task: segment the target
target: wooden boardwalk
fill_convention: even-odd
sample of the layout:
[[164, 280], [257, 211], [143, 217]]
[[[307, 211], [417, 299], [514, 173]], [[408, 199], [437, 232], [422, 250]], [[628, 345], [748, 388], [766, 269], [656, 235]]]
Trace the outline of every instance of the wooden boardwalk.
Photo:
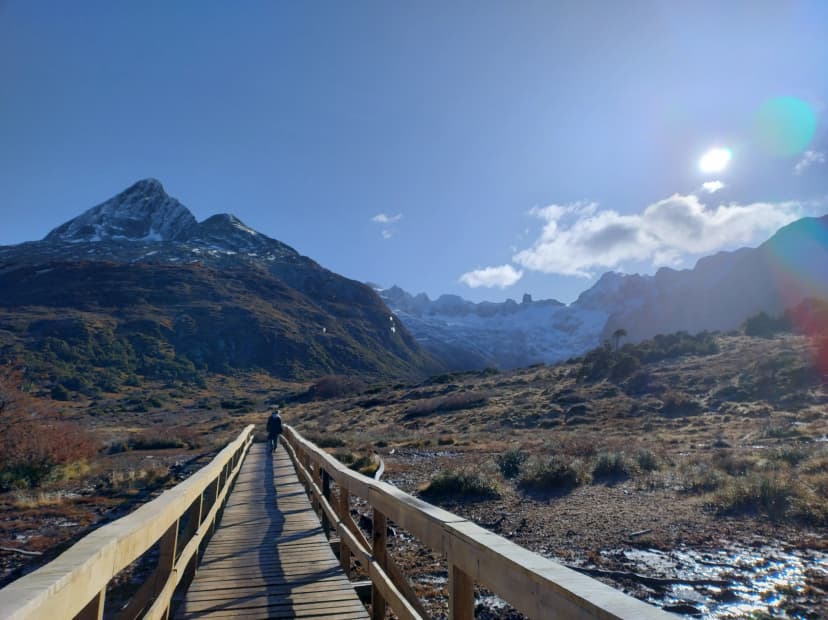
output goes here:
[[195, 576], [176, 614], [176, 618], [319, 618], [345, 620], [367, 619], [368, 615], [335, 556], [289, 458], [281, 445], [272, 456], [267, 451], [267, 444], [253, 444], [227, 502], [221, 522], [209, 544]]

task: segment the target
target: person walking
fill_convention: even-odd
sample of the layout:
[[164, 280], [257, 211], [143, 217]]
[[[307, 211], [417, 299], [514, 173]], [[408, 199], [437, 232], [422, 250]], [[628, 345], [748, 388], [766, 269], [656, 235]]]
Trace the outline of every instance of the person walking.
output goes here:
[[280, 411], [278, 408], [273, 411], [268, 419], [267, 424], [268, 441], [271, 453], [274, 451], [278, 443], [278, 438], [282, 431], [282, 420], [280, 415]]

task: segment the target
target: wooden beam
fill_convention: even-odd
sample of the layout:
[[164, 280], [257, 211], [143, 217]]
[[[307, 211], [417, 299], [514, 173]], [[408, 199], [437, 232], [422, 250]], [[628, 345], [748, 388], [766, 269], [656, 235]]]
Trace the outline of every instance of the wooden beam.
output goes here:
[[102, 620], [103, 616], [105, 597], [105, 591], [101, 591], [75, 616], [75, 620]]
[[[350, 549], [346, 541], [340, 537], [339, 553], [340, 565], [347, 578], [350, 578], [351, 568], [351, 554]], [[350, 507], [349, 494], [346, 488], [340, 486], [339, 489], [337, 507], [337, 513], [341, 520], [344, 516], [350, 517]]]
[[449, 575], [448, 579], [449, 593], [449, 620], [472, 620], [474, 616], [474, 584], [473, 579], [449, 560]]
[[[378, 566], [384, 572], [386, 566], [387, 552], [387, 521], [385, 516], [378, 510], [374, 507], [373, 512], [372, 527], [373, 555]], [[385, 620], [386, 600], [383, 594], [383, 589], [379, 585], [375, 583], [375, 587], [372, 593], [372, 620]], [[372, 582], [376, 581], [372, 576]]]

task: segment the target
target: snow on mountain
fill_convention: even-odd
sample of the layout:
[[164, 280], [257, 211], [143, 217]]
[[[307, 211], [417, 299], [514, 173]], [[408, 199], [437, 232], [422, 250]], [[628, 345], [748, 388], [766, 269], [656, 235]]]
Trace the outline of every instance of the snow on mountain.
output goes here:
[[41, 241], [0, 248], [0, 260], [9, 256], [23, 257], [30, 261], [51, 259], [68, 260], [109, 260], [117, 262], [146, 262], [184, 264], [199, 262], [223, 266], [243, 260], [249, 263], [256, 263], [277, 275], [282, 275], [285, 270], [319, 266], [289, 246], [256, 231], [231, 214], [218, 214], [198, 223], [190, 211], [177, 200], [166, 193], [161, 183], [154, 179], [143, 179], [110, 199], [54, 229]]
[[389, 289], [380, 291], [380, 295], [419, 342], [450, 367], [462, 369], [471, 369], [493, 366], [501, 368], [514, 368], [541, 362], [550, 363], [578, 355], [596, 346], [609, 314], [604, 308], [570, 308], [555, 300], [534, 301], [526, 294], [520, 304], [510, 299], [502, 303], [483, 302], [475, 304], [455, 295], [444, 295], [433, 301], [423, 293], [414, 296], [395, 286]]
[[108, 240], [136, 240], [157, 241], [180, 240], [186, 237], [196, 225], [196, 220], [190, 211], [175, 199], [166, 194], [160, 182], [154, 179], [145, 179], [138, 182], [119, 194], [53, 230], [45, 237], [44, 241], [83, 242], [92, 242]]

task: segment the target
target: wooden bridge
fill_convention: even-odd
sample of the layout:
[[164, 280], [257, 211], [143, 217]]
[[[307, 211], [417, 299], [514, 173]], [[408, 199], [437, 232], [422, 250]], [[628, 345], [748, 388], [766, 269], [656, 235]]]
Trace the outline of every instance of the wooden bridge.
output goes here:
[[[467, 620], [474, 617], [475, 583], [485, 587], [531, 618], [658, 619], [673, 616], [518, 546], [458, 516], [403, 493], [394, 486], [355, 473], [287, 426], [278, 450], [270, 455], [264, 444], [253, 444], [253, 426], [249, 426], [208, 465], [185, 481], [125, 517], [92, 532], [52, 562], [0, 590], [0, 619], [204, 618], [323, 618], [345, 620], [364, 618], [414, 620], [428, 617], [413, 589], [385, 546], [389, 521], [447, 559], [449, 618]], [[373, 515], [370, 541], [351, 518], [351, 503], [356, 497], [367, 503]], [[143, 577], [127, 601], [108, 595], [132, 568]], [[369, 579], [355, 584], [349, 579], [358, 573]]]

